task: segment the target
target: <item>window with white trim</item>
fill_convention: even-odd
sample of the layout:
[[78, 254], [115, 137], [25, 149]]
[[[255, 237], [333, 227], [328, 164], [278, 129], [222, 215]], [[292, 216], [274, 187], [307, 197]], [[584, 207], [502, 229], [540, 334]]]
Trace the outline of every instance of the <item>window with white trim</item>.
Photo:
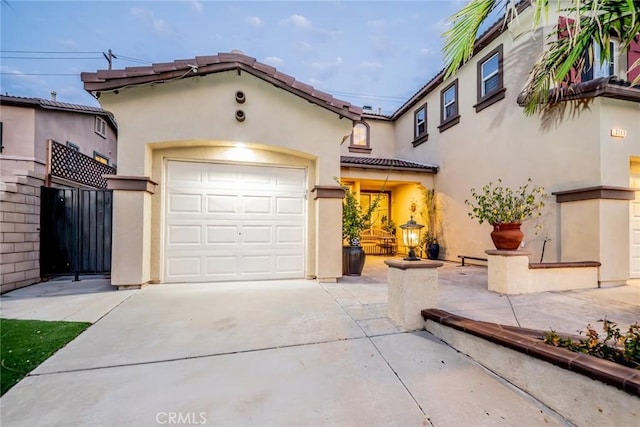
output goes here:
[[454, 85], [446, 90], [443, 95], [443, 114], [442, 121], [444, 122], [448, 120], [457, 115], [456, 91], [457, 87]]
[[603, 55], [599, 45], [595, 43], [590, 47], [585, 57], [585, 63], [581, 78], [582, 81], [586, 81], [604, 77], [616, 75], [617, 44], [611, 39], [609, 46], [609, 50], [608, 55]]
[[356, 152], [367, 153], [371, 152], [370, 144], [369, 139], [369, 127], [367, 123], [363, 122], [357, 122], [354, 126], [350, 137], [350, 141], [349, 152]]
[[414, 137], [417, 138], [423, 135], [427, 132], [427, 118], [426, 114], [427, 112], [427, 108], [426, 104], [416, 110], [414, 114], [415, 120], [415, 130]]
[[95, 133], [96, 133], [101, 136], [101, 137], [106, 138], [106, 121], [100, 117], [95, 116]]
[[441, 102], [440, 105], [440, 110], [441, 122], [438, 127], [441, 133], [442, 132], [459, 123], [460, 119], [458, 104], [458, 79], [456, 79], [443, 89], [441, 90], [440, 95]]

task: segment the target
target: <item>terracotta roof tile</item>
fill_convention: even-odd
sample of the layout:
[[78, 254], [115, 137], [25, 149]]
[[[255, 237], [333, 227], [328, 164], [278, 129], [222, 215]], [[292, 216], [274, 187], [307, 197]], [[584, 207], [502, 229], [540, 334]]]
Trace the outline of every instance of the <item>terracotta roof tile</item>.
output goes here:
[[275, 75], [277, 71], [274, 67], [258, 62], [254, 63], [254, 68], [270, 76], [274, 76]]
[[[176, 66], [175, 63], [171, 62], [169, 63], [155, 63], [151, 65], [151, 67], [155, 73], [160, 73], [165, 72], [172, 71], [176, 70]], [[85, 81], [83, 78], [83, 82]]]
[[207, 56], [199, 56], [195, 58], [196, 65], [200, 66], [204, 66], [213, 64], [220, 63], [220, 58], [216, 55], [211, 55]]
[[154, 75], [154, 70], [146, 66], [142, 67], [143, 66], [139, 66], [137, 67], [126, 67], [125, 69], [125, 73], [129, 76]]
[[341, 165], [347, 167], [351, 166], [375, 169], [389, 169], [422, 172], [430, 172], [435, 173], [439, 170], [439, 166], [394, 158], [381, 158], [367, 157], [345, 156], [341, 156]]
[[[335, 98], [329, 94], [315, 89], [310, 85], [298, 81], [293, 77], [278, 71], [273, 67], [256, 61], [256, 59], [241, 53], [231, 52], [208, 56], [201, 56], [191, 59], [181, 59], [168, 63], [157, 63], [144, 67], [130, 67], [120, 70], [99, 70], [94, 73], [82, 73], [81, 77], [86, 91], [97, 92], [115, 90], [130, 86], [143, 85], [156, 82], [163, 82], [175, 79], [206, 75], [212, 73], [228, 71], [234, 69], [243, 70], [253, 75], [320, 106], [330, 110], [339, 115], [354, 120], [360, 120], [362, 111], [359, 107], [353, 106], [349, 103]], [[194, 69], [195, 73], [186, 73], [182, 70]]]

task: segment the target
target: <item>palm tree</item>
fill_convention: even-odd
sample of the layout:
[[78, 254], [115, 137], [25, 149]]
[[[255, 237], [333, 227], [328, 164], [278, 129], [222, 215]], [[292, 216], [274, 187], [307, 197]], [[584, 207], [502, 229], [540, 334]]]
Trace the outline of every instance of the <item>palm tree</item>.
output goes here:
[[[550, 89], [558, 86], [571, 76], [572, 69], [579, 74], [585, 65], [584, 58], [590, 57], [590, 63], [594, 63], [592, 56], [594, 50], [600, 52], [600, 61], [604, 62], [612, 54], [609, 41], [615, 38], [622, 49], [626, 49], [640, 31], [640, 2], [631, 0], [573, 0], [569, 1], [551, 0], [470, 0], [466, 6], [448, 19], [452, 25], [443, 35], [445, 39], [444, 54], [446, 78], [454, 74], [473, 54], [475, 40], [480, 27], [494, 11], [504, 8], [505, 24], [512, 19], [528, 4], [534, 8], [533, 29], [540, 27], [552, 2], [566, 16], [581, 17], [560, 29], [564, 37], [549, 36], [546, 43], [547, 47], [535, 63], [526, 81], [520, 99], [525, 107], [524, 112], [528, 115], [545, 111], [554, 104], [550, 98]], [[640, 59], [633, 64], [629, 64], [629, 68], [640, 67]], [[640, 76], [631, 83], [636, 85], [640, 80]], [[589, 49], [592, 43], [600, 49]], [[559, 91], [555, 91], [555, 96], [559, 96]]]

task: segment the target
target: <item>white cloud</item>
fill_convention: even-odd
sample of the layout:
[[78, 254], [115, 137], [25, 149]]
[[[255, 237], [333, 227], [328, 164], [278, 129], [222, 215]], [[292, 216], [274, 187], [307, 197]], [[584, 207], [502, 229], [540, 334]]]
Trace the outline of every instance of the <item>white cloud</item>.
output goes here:
[[422, 55], [431, 55], [438, 52], [433, 49], [425, 47], [419, 49], [419, 54]]
[[246, 21], [248, 24], [256, 28], [261, 28], [264, 26], [264, 22], [262, 21], [260, 17], [257, 16], [247, 17]]
[[131, 14], [134, 16], [146, 21], [146, 23], [158, 33], [163, 34], [168, 34], [170, 35], [175, 34], [175, 31], [171, 25], [164, 20], [156, 17], [153, 11], [147, 8], [139, 7], [131, 8]]
[[201, 14], [203, 11], [204, 7], [201, 1], [197, 0], [190, 0], [189, 3], [191, 7], [197, 14]]
[[282, 58], [275, 56], [270, 56], [265, 58], [262, 62], [268, 65], [270, 65], [277, 68], [277, 67], [281, 67], [285, 62]]
[[285, 22], [289, 23], [298, 28], [303, 29], [311, 29], [313, 26], [312, 22], [302, 15], [294, 14], [289, 17]]

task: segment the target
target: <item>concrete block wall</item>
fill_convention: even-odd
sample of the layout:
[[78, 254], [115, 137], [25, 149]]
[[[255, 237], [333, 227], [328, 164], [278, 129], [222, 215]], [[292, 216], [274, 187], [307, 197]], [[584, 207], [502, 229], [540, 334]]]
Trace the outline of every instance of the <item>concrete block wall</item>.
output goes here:
[[12, 170], [10, 175], [4, 176], [10, 172], [3, 167], [2, 176], [0, 180], [0, 293], [4, 293], [15, 289], [40, 282], [39, 248], [40, 208], [40, 188], [44, 183], [44, 175], [31, 171]]

